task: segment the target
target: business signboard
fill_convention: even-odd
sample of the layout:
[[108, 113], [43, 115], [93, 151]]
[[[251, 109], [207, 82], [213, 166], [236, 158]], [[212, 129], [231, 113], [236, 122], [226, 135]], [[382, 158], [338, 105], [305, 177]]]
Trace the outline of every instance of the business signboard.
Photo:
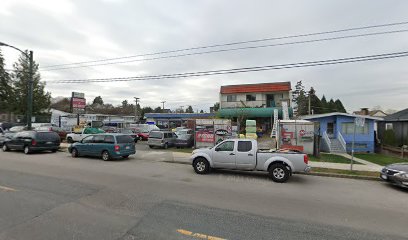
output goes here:
[[85, 111], [86, 104], [86, 100], [84, 97], [84, 93], [74, 92], [72, 92], [71, 103], [71, 109], [72, 113], [84, 113]]

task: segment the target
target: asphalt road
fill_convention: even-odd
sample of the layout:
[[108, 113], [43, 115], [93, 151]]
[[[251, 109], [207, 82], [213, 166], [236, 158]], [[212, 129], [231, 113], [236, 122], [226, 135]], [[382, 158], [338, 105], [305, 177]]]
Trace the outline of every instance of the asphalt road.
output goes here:
[[72, 158], [65, 152], [24, 155], [20, 152], [0, 152], [0, 239], [178, 239], [393, 239], [406, 239], [408, 235], [408, 192], [381, 182], [296, 175], [287, 183], [279, 184], [269, 181], [263, 173], [243, 173], [231, 171], [217, 171], [206, 176], [196, 175], [190, 166], [162, 162], [171, 157], [171, 153], [164, 151], [141, 151], [127, 160], [105, 162], [95, 158]]

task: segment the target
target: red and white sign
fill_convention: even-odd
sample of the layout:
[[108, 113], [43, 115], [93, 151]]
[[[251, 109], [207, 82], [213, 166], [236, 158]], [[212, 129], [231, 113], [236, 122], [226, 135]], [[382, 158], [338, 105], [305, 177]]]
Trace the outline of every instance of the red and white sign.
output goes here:
[[80, 109], [84, 109], [86, 105], [86, 99], [82, 98], [72, 98], [72, 108]]
[[199, 142], [203, 142], [214, 143], [214, 135], [213, 133], [205, 132], [197, 132], [196, 135], [196, 141]]

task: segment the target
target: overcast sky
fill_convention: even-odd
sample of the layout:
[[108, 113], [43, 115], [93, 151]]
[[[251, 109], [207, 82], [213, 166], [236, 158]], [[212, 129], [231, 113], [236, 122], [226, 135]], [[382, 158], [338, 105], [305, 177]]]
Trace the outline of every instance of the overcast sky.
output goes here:
[[[359, 1], [352, 0], [278, 1], [265, 0], [261, 1], [214, 0], [198, 1], [162, 1], [90, 0], [82, 1], [56, 0], [52, 1], [38, 0], [2, 0], [0, 11], [0, 41], [20, 48], [33, 50], [35, 60], [42, 67], [53, 65], [120, 57], [208, 45], [317, 32], [365, 26], [408, 21], [408, 1], [373, 0]], [[161, 106], [161, 101], [166, 101], [166, 108], [192, 105], [195, 110], [206, 110], [218, 101], [220, 85], [284, 81], [291, 81], [293, 89], [297, 81], [302, 80], [307, 88], [314, 87], [319, 95], [325, 94], [326, 98], [340, 98], [348, 111], [357, 110], [361, 107], [381, 106], [384, 110], [408, 108], [408, 57], [368, 62], [304, 68], [278, 70], [189, 78], [107, 83], [55, 84], [55, 80], [122, 77], [178, 73], [281, 64], [407, 51], [408, 32], [384, 35], [264, 48], [225, 52], [146, 61], [49, 71], [42, 70], [41, 75], [53, 97], [62, 96], [69, 97], [72, 91], [84, 92], [88, 101], [99, 95], [108, 103], [119, 104], [124, 100], [132, 101], [134, 96], [139, 97], [142, 106]], [[327, 35], [257, 43], [252, 45], [270, 44], [383, 31], [408, 29], [408, 24], [384, 28]], [[2, 47], [8, 69], [18, 59], [18, 53], [14, 50]]]

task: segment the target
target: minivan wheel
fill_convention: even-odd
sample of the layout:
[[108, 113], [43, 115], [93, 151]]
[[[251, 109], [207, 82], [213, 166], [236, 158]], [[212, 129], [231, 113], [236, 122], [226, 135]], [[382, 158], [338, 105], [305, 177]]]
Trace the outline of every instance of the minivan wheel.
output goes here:
[[281, 183], [286, 182], [289, 178], [290, 173], [286, 166], [282, 164], [275, 164], [270, 167], [269, 172], [271, 179], [275, 182]]
[[103, 151], [102, 154], [102, 160], [106, 161], [110, 160], [110, 156], [108, 151]]
[[4, 143], [2, 147], [2, 150], [5, 152], [9, 150], [8, 146], [6, 146], [8, 145]]
[[165, 149], [169, 148], [168, 147], [168, 144], [166, 142], [163, 147]]
[[24, 152], [25, 154], [29, 154], [30, 152], [30, 150], [28, 146], [25, 146], [24, 148]]
[[75, 148], [74, 147], [71, 151], [71, 156], [74, 158], [78, 157], [79, 153], [78, 155], [78, 150]]
[[210, 169], [210, 167], [209, 162], [205, 159], [200, 157], [200, 158], [195, 159], [193, 163], [193, 167], [196, 173], [199, 174], [205, 174], [209, 173]]

